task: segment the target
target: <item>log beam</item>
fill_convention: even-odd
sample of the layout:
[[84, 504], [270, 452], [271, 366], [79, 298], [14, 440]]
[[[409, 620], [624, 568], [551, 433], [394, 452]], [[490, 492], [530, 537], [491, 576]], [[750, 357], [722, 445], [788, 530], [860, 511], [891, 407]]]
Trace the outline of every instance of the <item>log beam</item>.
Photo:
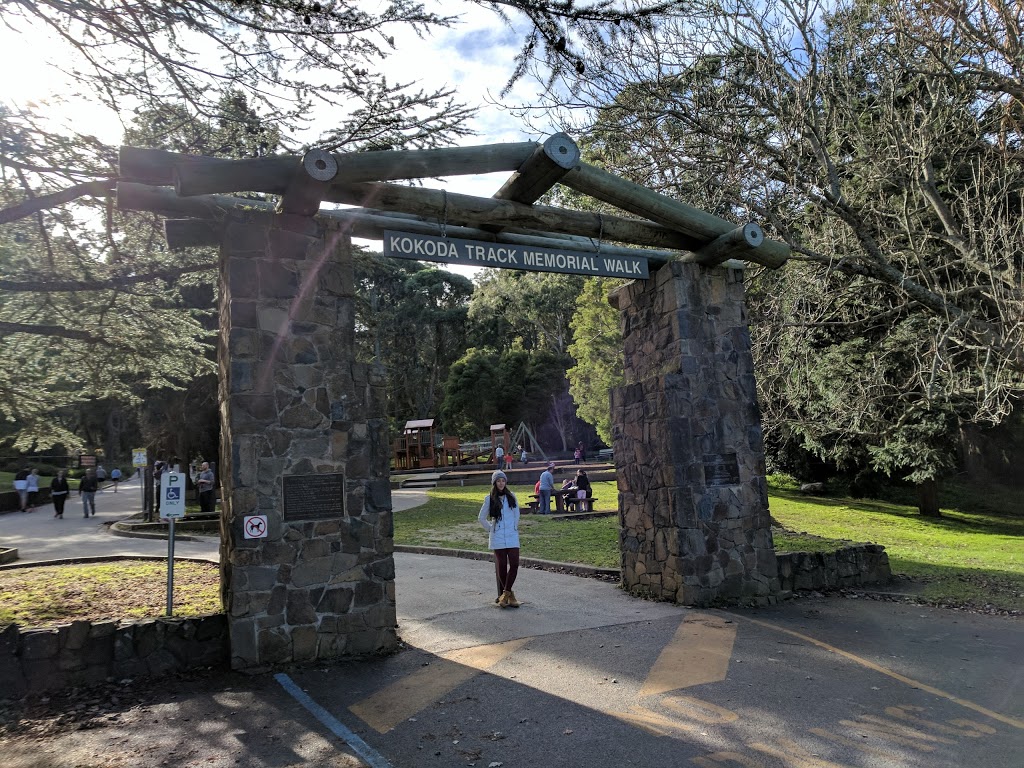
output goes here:
[[322, 150], [312, 149], [304, 155], [299, 169], [294, 173], [278, 205], [278, 212], [303, 216], [314, 216], [319, 210], [321, 202], [328, 193], [332, 181], [338, 174], [338, 165], [334, 156]]
[[[596, 167], [581, 162], [563, 177], [562, 183], [575, 190], [683, 233], [700, 242], [698, 249], [737, 228], [734, 223], [613, 175]], [[778, 268], [784, 265], [791, 253], [787, 244], [766, 239], [761, 246], [751, 253], [750, 259], [770, 268]]]
[[[149, 211], [171, 216], [193, 216], [196, 220], [167, 220], [165, 226], [169, 245], [172, 249], [217, 245], [220, 241], [220, 223], [230, 213], [244, 213], [257, 218], [275, 216], [273, 206], [268, 203], [224, 196], [177, 197], [172, 189], [121, 182], [118, 186], [118, 209]], [[537, 232], [520, 231], [496, 233], [472, 227], [446, 226], [444, 234], [451, 237], [528, 246], [598, 253], [611, 256], [619, 255], [644, 257], [655, 265], [674, 260], [694, 261], [694, 254], [669, 250], [639, 249], [599, 243], [590, 238], [576, 237], [555, 237]], [[442, 235], [442, 227], [437, 220], [427, 220], [413, 215], [361, 209], [323, 210], [315, 218], [326, 226], [345, 231], [358, 238], [381, 240], [386, 230], [437, 236]]]
[[[125, 146], [119, 152], [119, 173], [124, 180], [155, 185], [174, 184], [180, 195], [187, 196], [247, 191], [283, 195], [302, 159], [293, 155], [232, 160], [193, 156]], [[536, 149], [535, 141], [500, 144], [420, 150], [358, 152], [333, 155], [338, 167], [338, 178], [348, 182], [357, 181], [410, 179], [486, 173], [517, 170]]]
[[528, 205], [533, 203], [548, 191], [580, 161], [580, 151], [578, 146], [566, 133], [556, 133], [544, 141], [494, 195], [495, 199], [508, 200]]
[[704, 242], [653, 222], [543, 206], [530, 206], [511, 201], [462, 195], [434, 189], [408, 187], [381, 183], [337, 184], [330, 189], [329, 201], [390, 211], [401, 211], [436, 219], [440, 224], [499, 229], [526, 229], [580, 236], [628, 244], [675, 250], [695, 250], [703, 246]]
[[716, 266], [730, 259], [752, 259], [752, 253], [765, 242], [763, 231], [760, 226], [751, 222], [720, 236], [695, 253], [696, 261], [707, 266]]

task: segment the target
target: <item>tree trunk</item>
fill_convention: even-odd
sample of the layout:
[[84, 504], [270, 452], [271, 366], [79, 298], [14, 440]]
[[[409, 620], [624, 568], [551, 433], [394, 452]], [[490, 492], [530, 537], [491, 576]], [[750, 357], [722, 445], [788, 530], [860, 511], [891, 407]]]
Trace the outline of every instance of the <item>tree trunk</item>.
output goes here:
[[917, 487], [919, 512], [922, 516], [935, 517], [941, 517], [941, 512], [939, 506], [937, 482], [933, 479], [919, 483]]

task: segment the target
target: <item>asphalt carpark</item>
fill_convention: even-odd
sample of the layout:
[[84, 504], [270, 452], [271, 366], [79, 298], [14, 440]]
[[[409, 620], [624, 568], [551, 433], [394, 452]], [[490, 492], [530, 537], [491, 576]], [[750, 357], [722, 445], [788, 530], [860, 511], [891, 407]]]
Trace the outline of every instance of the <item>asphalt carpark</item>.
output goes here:
[[[613, 584], [540, 570], [522, 570], [515, 591], [525, 605], [504, 611], [493, 605], [493, 570], [487, 562], [403, 553], [396, 554], [399, 627], [404, 650], [388, 658], [236, 674], [183, 676], [149, 683], [115, 681], [92, 700], [80, 691], [64, 698], [75, 713], [36, 738], [18, 737], [3, 746], [3, 765], [348, 766], [670, 766], [674, 765], [819, 768], [862, 766], [1018, 768], [1024, 743], [1024, 624], [1018, 619], [939, 609], [861, 595], [802, 597], [761, 609], [699, 610], [630, 598]], [[60, 696], [32, 711], [62, 710]], [[0, 517], [0, 539], [11, 530], [10, 515]], [[165, 541], [129, 545], [166, 551]]]

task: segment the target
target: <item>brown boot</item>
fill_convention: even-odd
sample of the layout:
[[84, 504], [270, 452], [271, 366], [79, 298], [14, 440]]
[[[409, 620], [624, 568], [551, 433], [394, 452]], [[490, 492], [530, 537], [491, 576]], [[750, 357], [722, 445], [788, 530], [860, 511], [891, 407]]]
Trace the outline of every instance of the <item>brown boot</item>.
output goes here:
[[505, 608], [509, 607], [508, 599], [510, 592], [506, 590], [502, 594], [497, 601], [500, 608]]
[[511, 590], [507, 590], [505, 594], [506, 598], [506, 603], [507, 607], [511, 607], [515, 608], [520, 607], [521, 603], [517, 600], [514, 594]]

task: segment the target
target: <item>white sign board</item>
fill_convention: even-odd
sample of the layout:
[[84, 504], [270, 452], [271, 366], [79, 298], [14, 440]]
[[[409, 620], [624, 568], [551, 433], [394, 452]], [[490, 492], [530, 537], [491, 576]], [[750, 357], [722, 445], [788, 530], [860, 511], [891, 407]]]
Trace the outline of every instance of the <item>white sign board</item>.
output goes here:
[[147, 451], [143, 448], [133, 449], [133, 467], [145, 467], [147, 464]]
[[253, 516], [245, 516], [243, 526], [244, 538], [248, 539], [265, 538], [268, 534], [268, 521], [266, 515], [255, 515]]
[[160, 515], [161, 519], [181, 518], [185, 517], [185, 486], [186, 476], [182, 473], [167, 471], [161, 476], [160, 487]]

